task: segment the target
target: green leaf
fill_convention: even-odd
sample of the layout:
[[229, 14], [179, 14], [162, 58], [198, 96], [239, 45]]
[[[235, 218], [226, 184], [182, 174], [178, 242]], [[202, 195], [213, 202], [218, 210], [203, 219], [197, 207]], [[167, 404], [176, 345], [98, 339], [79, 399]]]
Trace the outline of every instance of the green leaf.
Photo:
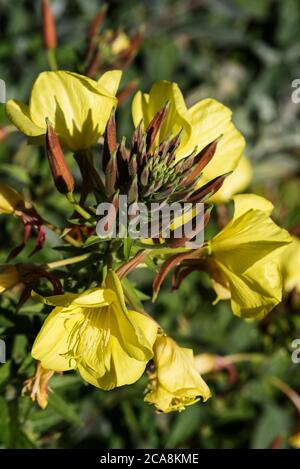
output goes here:
[[8, 380], [10, 376], [10, 374], [11, 362], [9, 361], [3, 364], [0, 364], [0, 388], [4, 386]]
[[132, 306], [136, 311], [142, 311], [144, 310], [143, 306], [135, 289], [131, 282], [126, 278], [122, 279], [122, 284], [126, 298]]
[[124, 239], [124, 243], [123, 247], [125, 260], [128, 260], [130, 256], [131, 252], [131, 249], [133, 244], [133, 240], [129, 237], [128, 237]]
[[60, 415], [64, 417], [64, 419], [70, 423], [81, 426], [82, 424], [81, 420], [76, 411], [74, 406], [68, 403], [57, 393], [50, 393], [49, 396], [48, 403], [49, 407], [51, 407], [57, 411]]
[[275, 438], [279, 436], [284, 438], [290, 434], [291, 428], [291, 423], [289, 417], [284, 409], [283, 409], [272, 403], [266, 404], [266, 406], [261, 416], [258, 420], [256, 427], [253, 433], [251, 448], [256, 449], [265, 449], [270, 447]]
[[165, 448], [174, 448], [178, 446], [183, 442], [187, 440], [194, 432], [199, 431], [201, 423], [203, 422], [206, 417], [206, 409], [199, 404], [197, 404], [187, 408], [182, 413], [178, 415], [175, 425], [173, 426], [165, 444]]
[[1, 415], [0, 422], [0, 438], [3, 444], [6, 448], [10, 448], [10, 423], [9, 406], [7, 401], [2, 397], [0, 397], [0, 417]]

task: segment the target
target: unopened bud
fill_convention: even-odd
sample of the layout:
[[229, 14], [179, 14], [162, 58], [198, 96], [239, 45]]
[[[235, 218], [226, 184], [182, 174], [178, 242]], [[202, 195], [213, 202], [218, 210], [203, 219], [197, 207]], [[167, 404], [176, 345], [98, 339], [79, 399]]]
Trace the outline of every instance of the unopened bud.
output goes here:
[[56, 187], [60, 193], [66, 194], [73, 192], [74, 188], [74, 180], [72, 175], [68, 167], [58, 138], [53, 128], [48, 119], [46, 119], [47, 126], [46, 139], [47, 154], [50, 166]]
[[43, 31], [43, 40], [45, 49], [55, 49], [57, 45], [56, 36], [56, 30], [55, 23], [51, 7], [49, 1], [50, 0], [42, 0], [42, 9]]

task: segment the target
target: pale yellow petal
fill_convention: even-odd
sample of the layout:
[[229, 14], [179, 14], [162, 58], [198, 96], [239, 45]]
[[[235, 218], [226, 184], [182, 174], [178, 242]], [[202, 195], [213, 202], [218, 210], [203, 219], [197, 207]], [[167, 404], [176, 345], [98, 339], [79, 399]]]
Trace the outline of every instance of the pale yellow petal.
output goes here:
[[234, 314], [246, 318], [253, 318], [257, 319], [263, 317], [267, 314], [281, 301], [282, 295], [282, 283], [280, 271], [276, 262], [265, 262], [263, 260], [242, 274], [238, 274], [222, 263], [217, 263], [227, 280], [231, 298], [231, 307]]
[[204, 169], [199, 184], [200, 186], [216, 177], [234, 170], [237, 165], [245, 147], [245, 141], [243, 137], [235, 127], [231, 121], [231, 110], [216, 100], [209, 98], [197, 103], [188, 110], [192, 121], [192, 134], [188, 145], [190, 148], [196, 145], [200, 150], [213, 141], [220, 137], [215, 154], [212, 159]]
[[222, 186], [209, 200], [209, 202], [214, 203], [223, 203], [229, 201], [233, 195], [243, 191], [247, 188], [251, 181], [253, 172], [251, 163], [248, 158], [243, 154], [239, 161], [237, 166], [233, 171], [225, 180]]
[[106, 90], [112, 95], [115, 96], [118, 90], [119, 86], [122, 76], [122, 71], [120, 70], [112, 70], [106, 72], [99, 78], [97, 83]]
[[23, 133], [28, 136], [33, 137], [41, 136], [45, 133], [44, 124], [41, 128], [33, 122], [30, 116], [29, 107], [25, 104], [19, 101], [10, 99], [12, 100], [8, 100], [5, 107], [6, 113], [10, 121]]
[[144, 123], [144, 127], [146, 128], [156, 113], [168, 102], [169, 104], [168, 114], [158, 133], [156, 140], [156, 144], [160, 143], [165, 138], [172, 135], [175, 136], [178, 132], [182, 130], [181, 141], [179, 152], [189, 140], [192, 130], [192, 128], [188, 112], [181, 91], [176, 83], [165, 81], [159, 81], [154, 83], [148, 95], [139, 92], [135, 95], [132, 106], [132, 113], [135, 126], [137, 126], [142, 118]]
[[285, 292], [290, 292], [294, 289], [300, 293], [300, 241], [297, 237], [293, 237], [293, 242], [282, 252], [281, 261], [281, 266], [283, 278]]
[[272, 203], [267, 199], [261, 196], [254, 194], [250, 194], [238, 194], [233, 197], [234, 205], [234, 218], [236, 219], [245, 213], [251, 210], [258, 210], [263, 212], [267, 215], [270, 216], [273, 211], [274, 207]]
[[74, 327], [82, 318], [82, 314], [78, 311], [72, 314], [66, 314], [63, 307], [55, 307], [45, 321], [33, 344], [32, 353], [33, 358], [40, 361], [43, 367], [50, 370], [59, 371], [65, 371], [76, 368], [76, 361], [71, 359], [65, 355], [69, 351], [70, 345], [70, 336]]
[[47, 297], [43, 297], [39, 295], [35, 292], [32, 292], [32, 297], [37, 300], [43, 303], [54, 306], [63, 306], [67, 307], [73, 304], [77, 306], [81, 306], [85, 307], [96, 308], [102, 306], [106, 306], [110, 304], [116, 300], [116, 296], [114, 292], [108, 289], [93, 288], [95, 289], [90, 289], [82, 293], [65, 293], [61, 295], [55, 295]]
[[232, 270], [236, 272], [243, 272], [262, 258], [270, 254], [277, 257], [276, 250], [290, 243], [291, 239], [289, 233], [275, 224], [265, 213], [261, 211], [253, 210], [246, 213], [236, 219], [234, 219], [213, 238], [210, 245], [213, 255], [220, 261], [225, 264]]
[[31, 118], [37, 126], [46, 129], [45, 119], [48, 117], [58, 135], [64, 144], [72, 150], [81, 150], [87, 148], [96, 143], [98, 139], [103, 132], [112, 109], [117, 103], [116, 98], [109, 93], [102, 85], [86, 77], [71, 72], [63, 71], [55, 72], [44, 72], [40, 74], [35, 82], [32, 90], [29, 108]]

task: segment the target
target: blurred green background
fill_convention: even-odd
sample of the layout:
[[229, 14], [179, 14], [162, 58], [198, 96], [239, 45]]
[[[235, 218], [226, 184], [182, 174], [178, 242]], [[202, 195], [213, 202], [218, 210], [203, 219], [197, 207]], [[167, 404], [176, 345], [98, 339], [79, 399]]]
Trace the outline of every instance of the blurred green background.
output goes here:
[[[236, 365], [237, 375], [235, 382], [230, 383], [227, 371], [208, 374], [205, 378], [214, 395], [206, 404], [195, 405], [180, 414], [159, 415], [143, 402], [142, 394], [146, 383], [145, 377], [133, 386], [121, 388], [107, 393], [85, 385], [74, 373], [52, 378], [48, 409], [42, 411], [27, 398], [20, 398], [21, 383], [34, 371], [29, 349], [44, 317], [39, 304], [29, 303], [15, 314], [16, 296], [10, 294], [1, 296], [0, 319], [0, 336], [6, 339], [8, 362], [0, 365], [0, 446], [7, 448], [267, 448], [274, 446], [289, 447], [288, 437], [298, 429], [299, 415], [286, 395], [272, 385], [272, 377], [277, 376], [296, 391], [300, 391], [300, 365], [291, 364], [291, 342], [300, 336], [299, 300], [288, 298], [262, 322], [247, 322], [233, 316], [226, 301], [213, 307], [214, 294], [206, 277], [194, 273], [184, 282], [177, 295], [171, 294], [167, 281], [154, 307], [149, 301], [147, 307], [167, 331], [183, 345], [193, 347], [196, 354], [206, 352], [224, 355], [240, 353], [252, 354], [252, 359]], [[292, 80], [300, 77], [300, 3], [296, 0], [198, 0], [182, 1], [154, 0], [144, 1], [108, 1], [109, 8], [104, 28], [115, 29], [121, 26], [128, 34], [144, 26], [144, 39], [134, 63], [125, 71], [122, 84], [138, 79], [140, 89], [148, 90], [154, 80], [163, 79], [176, 81], [185, 93], [187, 103], [191, 104], [205, 97], [214, 97], [233, 108], [234, 122], [246, 137], [248, 156], [254, 164], [254, 176], [251, 191], [267, 196], [275, 205], [275, 220], [288, 230], [300, 223], [300, 125], [299, 106], [291, 101]], [[32, 82], [40, 71], [48, 69], [47, 58], [42, 46], [40, 6], [38, 1], [20, 0], [0, 0], [0, 76], [7, 84], [7, 97], [27, 101]], [[60, 225], [69, 209], [62, 198], [54, 191], [43, 149], [29, 146], [21, 135], [13, 134], [0, 145], [0, 180], [31, 196], [40, 212], [48, 219]], [[88, 25], [102, 4], [99, 0], [52, 0], [58, 35], [57, 57], [60, 68], [81, 71]], [[22, 230], [16, 219], [0, 216], [0, 262], [4, 263], [10, 249], [22, 239]], [[132, 127], [129, 98], [118, 111], [119, 134], [130, 134]], [[59, 243], [54, 235], [49, 234], [49, 246], [33, 258], [37, 263], [59, 258], [63, 253], [51, 249]], [[132, 278], [146, 294], [150, 294], [152, 275], [146, 273]], [[30, 246], [17, 258], [18, 262], [27, 262]], [[2, 103], [0, 109], [0, 124], [8, 124]]]

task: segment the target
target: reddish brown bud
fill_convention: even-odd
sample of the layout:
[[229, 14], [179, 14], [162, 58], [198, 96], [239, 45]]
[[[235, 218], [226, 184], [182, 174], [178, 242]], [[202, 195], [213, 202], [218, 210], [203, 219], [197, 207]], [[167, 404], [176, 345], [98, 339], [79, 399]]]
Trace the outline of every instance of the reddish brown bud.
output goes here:
[[68, 193], [73, 192], [74, 188], [74, 180], [72, 175], [68, 167], [58, 138], [55, 132], [48, 119], [46, 119], [47, 126], [46, 141], [47, 153], [48, 159], [56, 187], [58, 191], [64, 194]]
[[110, 116], [106, 126], [104, 137], [104, 143], [102, 157], [102, 166], [104, 171], [106, 171], [107, 164], [108, 164], [112, 156], [115, 151], [117, 146], [116, 127], [115, 114], [115, 110], [113, 109]]
[[109, 197], [114, 193], [117, 177], [117, 162], [116, 151], [114, 151], [107, 165], [105, 173], [105, 190], [108, 197]]
[[170, 102], [167, 102], [165, 106], [156, 113], [151, 121], [148, 126], [146, 130], [147, 137], [146, 141], [147, 145], [147, 151], [149, 151], [166, 117], [170, 106]]
[[186, 178], [184, 182], [185, 184], [189, 184], [191, 181], [199, 176], [201, 172], [207, 165], [210, 162], [214, 155], [216, 150], [219, 139], [216, 139], [216, 140], [210, 143], [199, 153], [198, 153], [194, 159], [194, 165], [193, 169], [189, 173], [188, 177]]
[[107, 9], [107, 5], [104, 5], [96, 15], [91, 22], [89, 27], [87, 36], [89, 42], [93, 40], [94, 37], [97, 33], [99, 29], [102, 25], [106, 15]]
[[45, 49], [55, 49], [57, 45], [56, 34], [56, 30], [55, 23], [52, 11], [49, 0], [42, 0], [42, 10], [43, 32], [43, 41]]

